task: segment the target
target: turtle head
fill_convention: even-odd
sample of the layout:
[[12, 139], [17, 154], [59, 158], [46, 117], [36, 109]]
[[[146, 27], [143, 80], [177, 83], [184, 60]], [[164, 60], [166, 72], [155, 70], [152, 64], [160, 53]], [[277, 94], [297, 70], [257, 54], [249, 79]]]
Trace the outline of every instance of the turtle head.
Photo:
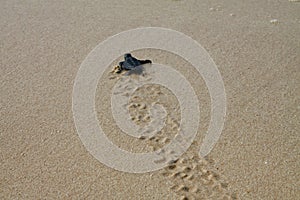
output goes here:
[[124, 56], [125, 61], [126, 59], [132, 57], [130, 53], [126, 53]]

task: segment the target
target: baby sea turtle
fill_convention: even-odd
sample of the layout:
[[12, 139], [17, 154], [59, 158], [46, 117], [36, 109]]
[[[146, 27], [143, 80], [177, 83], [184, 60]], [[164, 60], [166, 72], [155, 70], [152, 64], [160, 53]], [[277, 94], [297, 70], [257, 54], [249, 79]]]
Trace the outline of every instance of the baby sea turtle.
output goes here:
[[115, 67], [114, 72], [119, 73], [120, 73], [124, 70], [132, 70], [141, 65], [150, 63], [151, 65], [152, 61], [150, 60], [139, 60], [134, 57], [129, 53], [128, 53], [124, 55], [124, 61], [120, 62], [119, 61], [119, 65]]

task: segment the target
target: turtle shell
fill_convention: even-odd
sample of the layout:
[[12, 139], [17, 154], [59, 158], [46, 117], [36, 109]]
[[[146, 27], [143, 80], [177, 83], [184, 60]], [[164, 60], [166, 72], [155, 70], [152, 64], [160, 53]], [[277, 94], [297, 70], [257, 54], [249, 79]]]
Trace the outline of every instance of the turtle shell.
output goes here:
[[136, 67], [141, 65], [141, 62], [137, 59], [131, 56], [131, 54], [125, 54], [124, 57], [124, 61], [122, 63], [122, 69], [129, 70], [130, 70]]

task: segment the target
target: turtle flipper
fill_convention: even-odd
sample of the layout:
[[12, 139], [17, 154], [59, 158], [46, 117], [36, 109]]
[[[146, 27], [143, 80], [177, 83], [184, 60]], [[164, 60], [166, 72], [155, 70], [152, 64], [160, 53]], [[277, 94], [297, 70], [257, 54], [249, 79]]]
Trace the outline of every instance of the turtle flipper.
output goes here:
[[142, 64], [140, 65], [147, 64], [152, 64], [152, 61], [150, 60], [140, 60], [138, 61]]
[[124, 68], [124, 61], [120, 62], [119, 61], [119, 65], [122, 71]]

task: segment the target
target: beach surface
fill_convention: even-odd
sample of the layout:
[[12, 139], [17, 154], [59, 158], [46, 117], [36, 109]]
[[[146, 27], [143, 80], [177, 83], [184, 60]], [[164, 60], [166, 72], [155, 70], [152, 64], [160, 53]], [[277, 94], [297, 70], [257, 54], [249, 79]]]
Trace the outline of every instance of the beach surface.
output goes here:
[[[295, 200], [300, 198], [300, 89], [300, 2], [284, 0], [272, 1], [252, 1], [242, 2], [237, 0], [219, 1], [174, 0], [158, 1], [117, 1], [113, 0], [93, 1], [12, 1], [1, 1], [0, 14], [1, 40], [0, 93], [1, 97], [0, 112], [0, 199], [7, 199], [272, 199], [280, 199]], [[76, 75], [82, 63], [89, 53], [100, 43], [109, 37], [124, 31], [140, 27], [161, 27], [175, 30], [190, 36], [204, 47], [217, 66], [223, 79], [226, 95], [226, 117], [222, 134], [212, 151], [204, 159], [197, 154], [209, 125], [211, 106], [209, 92], [202, 77], [186, 60], [169, 52], [153, 49], [144, 49], [131, 52], [134, 56], [170, 66], [180, 72], [191, 84], [198, 98], [201, 115], [197, 136], [189, 149], [175, 162], [161, 170], [145, 173], [128, 173], [115, 170], [103, 164], [90, 154], [83, 144], [77, 132], [72, 111], [72, 96]], [[171, 91], [158, 85], [146, 85], [137, 90], [129, 103], [128, 109], [134, 123], [142, 127], [149, 122], [149, 105], [160, 102], [164, 106], [168, 114], [165, 127], [154, 137], [137, 139], [122, 133], [115, 122], [111, 110], [111, 92], [114, 85], [125, 75], [109, 73], [122, 57], [116, 59], [105, 71], [98, 83], [95, 99], [95, 110], [99, 123], [109, 139], [120, 148], [134, 152], [151, 152], [163, 147], [175, 136], [179, 128], [180, 112], [178, 100]]]

